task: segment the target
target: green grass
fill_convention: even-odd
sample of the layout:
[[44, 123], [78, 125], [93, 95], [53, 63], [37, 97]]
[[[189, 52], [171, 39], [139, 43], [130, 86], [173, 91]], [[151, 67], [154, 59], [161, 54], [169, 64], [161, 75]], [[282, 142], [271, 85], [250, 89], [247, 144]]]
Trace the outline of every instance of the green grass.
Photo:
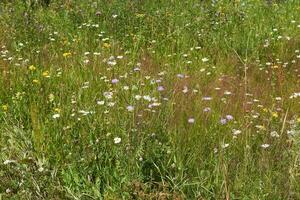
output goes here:
[[274, 2], [270, 4], [260, 0], [189, 1], [136, 1], [119, 0], [101, 1], [81, 0], [71, 1], [53, 0], [48, 7], [36, 4], [31, 7], [27, 1], [0, 1], [0, 199], [209, 199], [281, 199], [300, 199], [300, 94], [300, 1], [296, 0]]

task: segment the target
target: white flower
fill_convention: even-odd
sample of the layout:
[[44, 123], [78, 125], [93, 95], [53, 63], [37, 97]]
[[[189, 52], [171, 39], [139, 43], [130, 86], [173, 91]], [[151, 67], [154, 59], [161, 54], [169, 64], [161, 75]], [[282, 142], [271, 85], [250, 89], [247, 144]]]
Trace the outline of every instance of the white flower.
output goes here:
[[97, 104], [100, 105], [104, 105], [105, 102], [103, 101], [97, 101]]
[[186, 86], [185, 85], [182, 91], [183, 93], [187, 93], [188, 91], [188, 87]]
[[273, 131], [270, 133], [271, 137], [277, 137], [278, 139], [279, 135], [276, 131]]
[[224, 143], [226, 144], [222, 144], [221, 147], [224, 149], [230, 146], [229, 145], [228, 143]]
[[241, 130], [239, 130], [233, 129], [233, 135], [239, 135], [241, 132]]
[[192, 123], [191, 124], [195, 122], [195, 119], [193, 118], [189, 118], [188, 121], [188, 123]]
[[119, 137], [115, 137], [114, 139], [114, 143], [117, 144], [119, 144], [121, 142], [121, 138]]
[[151, 101], [151, 97], [149, 95], [145, 95], [144, 97], [143, 95], [143, 99], [149, 101]]
[[12, 163], [16, 163], [16, 161], [14, 160], [6, 160], [2, 163], [5, 165]]
[[57, 113], [51, 116], [53, 117], [51, 118], [55, 119], [60, 117], [60, 114]]
[[138, 100], [139, 100], [143, 97], [140, 95], [135, 95], [135, 99]]
[[271, 145], [267, 144], [262, 144], [261, 147], [265, 149], [269, 147]]
[[130, 113], [131, 112], [134, 110], [134, 107], [130, 105], [128, 107], [127, 105], [127, 109]]
[[202, 58], [202, 62], [206, 62], [210, 60], [209, 59], [205, 57], [206, 58]]

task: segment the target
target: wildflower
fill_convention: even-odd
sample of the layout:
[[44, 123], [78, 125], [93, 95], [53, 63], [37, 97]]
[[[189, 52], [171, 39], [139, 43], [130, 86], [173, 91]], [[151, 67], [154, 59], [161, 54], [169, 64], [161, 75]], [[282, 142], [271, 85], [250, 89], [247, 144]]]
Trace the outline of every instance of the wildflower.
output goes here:
[[72, 54], [69, 52], [65, 52], [64, 54], [63, 52], [63, 57], [67, 58], [68, 56], [69, 58]]
[[226, 144], [222, 144], [221, 147], [224, 149], [230, 146], [229, 145], [228, 143], [224, 143]]
[[31, 65], [27, 68], [31, 71], [35, 71], [36, 69], [37, 68], [33, 65]]
[[143, 97], [140, 95], [135, 95], [135, 99], [138, 100], [139, 100]]
[[39, 80], [35, 79], [32, 81], [32, 83], [37, 84], [39, 84]]
[[221, 118], [220, 122], [223, 126], [224, 125], [227, 123], [227, 120], [224, 118]]
[[239, 130], [233, 129], [233, 135], [235, 135], [235, 136], [240, 134], [241, 132], [241, 130]]
[[45, 71], [41, 74], [45, 77], [48, 78], [51, 77], [49, 75], [49, 71]]
[[271, 145], [267, 144], [262, 144], [261, 147], [265, 149], [269, 147]]
[[117, 63], [114, 56], [112, 56], [108, 59], [107, 64], [111, 66], [115, 66]]
[[113, 107], [115, 104], [115, 102], [110, 102], [107, 104], [109, 107]]
[[97, 104], [100, 105], [104, 105], [105, 102], [103, 101], [97, 101]]
[[111, 83], [112, 81], [112, 84], [115, 84], [119, 82], [119, 80], [117, 79], [112, 79]]
[[49, 102], [53, 102], [55, 97], [52, 93], [50, 95], [49, 93], [48, 100], [49, 98]]
[[275, 137], [278, 138], [279, 136], [279, 134], [275, 131], [273, 131], [270, 133], [271, 137]]
[[233, 120], [233, 116], [231, 115], [226, 115], [226, 118], [228, 121]]
[[144, 95], [143, 98], [144, 100], [151, 101], [151, 97], [148, 95]]
[[60, 115], [61, 114], [57, 113], [51, 116], [53, 117], [51, 118], [56, 119], [60, 117]]
[[277, 118], [278, 118], [278, 113], [276, 112], [272, 112], [272, 117]]
[[212, 99], [212, 97], [203, 97], [202, 100], [207, 101], [213, 100]]
[[3, 111], [6, 112], [8, 110], [8, 106], [9, 105], [5, 104], [1, 106]]
[[189, 118], [188, 121], [188, 123], [193, 124], [195, 121], [195, 119], [193, 118]]
[[207, 107], [203, 109], [203, 112], [210, 112], [211, 110], [211, 108]]
[[157, 90], [160, 91], [164, 91], [164, 87], [162, 86], [158, 86]]
[[188, 87], [186, 86], [183, 87], [185, 88], [181, 91], [184, 93], [187, 93], [188, 91]]
[[204, 62], [204, 63], [209, 61], [209, 59], [205, 57], [206, 58], [202, 58], [202, 62]]
[[131, 112], [134, 110], [134, 107], [130, 105], [128, 107], [127, 105], [127, 109], [130, 113]]
[[119, 137], [115, 137], [114, 139], [114, 143], [117, 144], [119, 144], [121, 142], [121, 138]]

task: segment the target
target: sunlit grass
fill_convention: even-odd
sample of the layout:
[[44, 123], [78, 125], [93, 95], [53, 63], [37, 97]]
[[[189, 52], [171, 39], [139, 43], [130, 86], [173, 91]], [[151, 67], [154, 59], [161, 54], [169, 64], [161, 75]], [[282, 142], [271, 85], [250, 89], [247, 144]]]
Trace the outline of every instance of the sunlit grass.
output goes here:
[[189, 199], [300, 199], [299, 159], [300, 89], [299, 79], [300, 75], [300, 1], [288, 1], [268, 3], [262, 1], [247, 0], [233, 1], [92, 1], [52, 1], [48, 7], [37, 4], [30, 6], [22, 1], [13, 3], [5, 2], [0, 3], [0, 120], [0, 199]]

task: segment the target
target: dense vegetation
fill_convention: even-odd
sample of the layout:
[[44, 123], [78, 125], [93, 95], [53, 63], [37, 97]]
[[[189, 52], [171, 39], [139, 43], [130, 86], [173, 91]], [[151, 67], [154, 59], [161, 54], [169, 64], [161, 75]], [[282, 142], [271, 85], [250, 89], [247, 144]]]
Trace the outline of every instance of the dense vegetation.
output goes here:
[[205, 199], [300, 199], [300, 0], [274, 1], [250, 0], [213, 0], [209, 1], [191, 0], [178, 1], [174, 0], [159, 1], [155, 0], [68, 0], [36, 1], [0, 1], [0, 199]]

